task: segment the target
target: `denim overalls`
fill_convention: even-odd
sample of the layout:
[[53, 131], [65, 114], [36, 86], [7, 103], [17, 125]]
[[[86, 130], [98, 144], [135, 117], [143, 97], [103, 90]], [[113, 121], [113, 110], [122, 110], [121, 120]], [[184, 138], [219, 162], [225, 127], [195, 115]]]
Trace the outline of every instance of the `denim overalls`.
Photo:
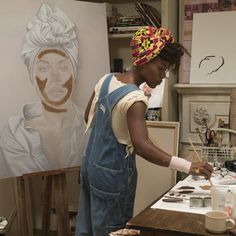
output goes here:
[[112, 130], [112, 109], [121, 98], [132, 91], [139, 89], [134, 85], [125, 85], [108, 94], [109, 84], [113, 74], [109, 74], [105, 80], [101, 88], [99, 99], [97, 103], [95, 116], [89, 141], [81, 168], [80, 200], [76, 228], [76, 236], [108, 236], [109, 233], [125, 227], [126, 222], [132, 217], [137, 179], [137, 173], [134, 154], [126, 157], [126, 146], [118, 142]]

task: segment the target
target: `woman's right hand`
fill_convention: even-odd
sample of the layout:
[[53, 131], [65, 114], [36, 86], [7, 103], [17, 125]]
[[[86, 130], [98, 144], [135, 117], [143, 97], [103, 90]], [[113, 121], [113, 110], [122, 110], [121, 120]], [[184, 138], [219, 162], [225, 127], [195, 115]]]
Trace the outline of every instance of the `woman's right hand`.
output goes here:
[[213, 167], [209, 164], [206, 162], [203, 161], [199, 162], [192, 162], [190, 169], [189, 174], [196, 176], [203, 176], [207, 179], [210, 179], [213, 172]]

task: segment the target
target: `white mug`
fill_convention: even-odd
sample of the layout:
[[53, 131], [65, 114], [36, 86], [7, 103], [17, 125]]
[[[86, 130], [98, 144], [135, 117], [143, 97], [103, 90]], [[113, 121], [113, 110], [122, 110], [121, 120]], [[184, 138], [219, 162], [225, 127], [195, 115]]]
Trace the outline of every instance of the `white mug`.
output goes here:
[[235, 222], [233, 219], [229, 219], [228, 215], [227, 213], [223, 211], [213, 210], [214, 211], [207, 212], [205, 216], [205, 226], [206, 230], [212, 233], [224, 233], [226, 230], [231, 229], [235, 226]]

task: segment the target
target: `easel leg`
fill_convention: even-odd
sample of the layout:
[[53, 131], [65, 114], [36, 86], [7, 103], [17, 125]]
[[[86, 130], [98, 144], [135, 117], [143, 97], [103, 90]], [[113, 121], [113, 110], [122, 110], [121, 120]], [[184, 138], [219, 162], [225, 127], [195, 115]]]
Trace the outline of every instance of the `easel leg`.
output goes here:
[[16, 179], [16, 192], [17, 212], [18, 222], [19, 232], [20, 236], [33, 236], [33, 227], [32, 220], [31, 203], [29, 191], [28, 179], [24, 179], [23, 177], [20, 177]]
[[42, 236], [47, 236], [49, 235], [50, 223], [50, 210], [52, 195], [52, 176], [46, 176], [48, 177], [44, 177], [46, 182], [45, 185], [45, 187], [43, 195], [43, 208], [42, 225]]
[[32, 212], [32, 205], [30, 191], [30, 178], [26, 178], [24, 182], [25, 182], [25, 200], [26, 216], [28, 228], [28, 234], [29, 236], [33, 236], [34, 235], [33, 231], [33, 227]]
[[56, 207], [57, 224], [58, 230], [58, 236], [63, 236], [67, 235], [69, 236], [71, 232], [70, 231], [69, 221], [68, 202], [68, 195], [66, 183], [66, 174], [64, 173], [56, 175], [53, 176], [55, 190], [54, 194], [55, 192], [56, 199], [55, 197]]
[[19, 235], [22, 236], [24, 235], [26, 230], [25, 228], [26, 224], [23, 209], [25, 209], [24, 206], [24, 180], [20, 177], [16, 179], [16, 187], [15, 185], [16, 190], [16, 194], [17, 212], [17, 217], [18, 223]]

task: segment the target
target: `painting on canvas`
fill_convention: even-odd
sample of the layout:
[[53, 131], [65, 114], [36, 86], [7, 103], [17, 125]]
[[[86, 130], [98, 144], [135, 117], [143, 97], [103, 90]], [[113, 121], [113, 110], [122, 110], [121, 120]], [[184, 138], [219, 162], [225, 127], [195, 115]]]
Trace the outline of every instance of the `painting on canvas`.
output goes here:
[[236, 21], [236, 15], [234, 11], [229, 11], [225, 12], [201, 13], [194, 14], [193, 19], [193, 29], [192, 52], [191, 64], [190, 77], [190, 84], [230, 84], [235, 83], [236, 71], [236, 52], [235, 43], [236, 31], [235, 27], [231, 27], [232, 23]]
[[[8, 178], [31, 173], [73, 167], [80, 165], [87, 142], [88, 136], [85, 132], [86, 127], [83, 116], [84, 105], [88, 102], [89, 96], [97, 80], [109, 70], [108, 51], [106, 32], [105, 6], [101, 4], [94, 4], [71, 1], [37, 1], [23, 0], [27, 8], [22, 8], [18, 1], [2, 4], [0, 12], [1, 21], [4, 25], [0, 39], [2, 63], [1, 78], [1, 106], [4, 113], [0, 119], [0, 178]], [[96, 20], [100, 28], [93, 30], [93, 22], [90, 16], [85, 12], [89, 11], [97, 16]], [[98, 61], [100, 54], [104, 55], [102, 66], [96, 65], [90, 70], [91, 65]], [[103, 43], [97, 48], [94, 38], [98, 41]], [[90, 34], [86, 34], [91, 23]]]

